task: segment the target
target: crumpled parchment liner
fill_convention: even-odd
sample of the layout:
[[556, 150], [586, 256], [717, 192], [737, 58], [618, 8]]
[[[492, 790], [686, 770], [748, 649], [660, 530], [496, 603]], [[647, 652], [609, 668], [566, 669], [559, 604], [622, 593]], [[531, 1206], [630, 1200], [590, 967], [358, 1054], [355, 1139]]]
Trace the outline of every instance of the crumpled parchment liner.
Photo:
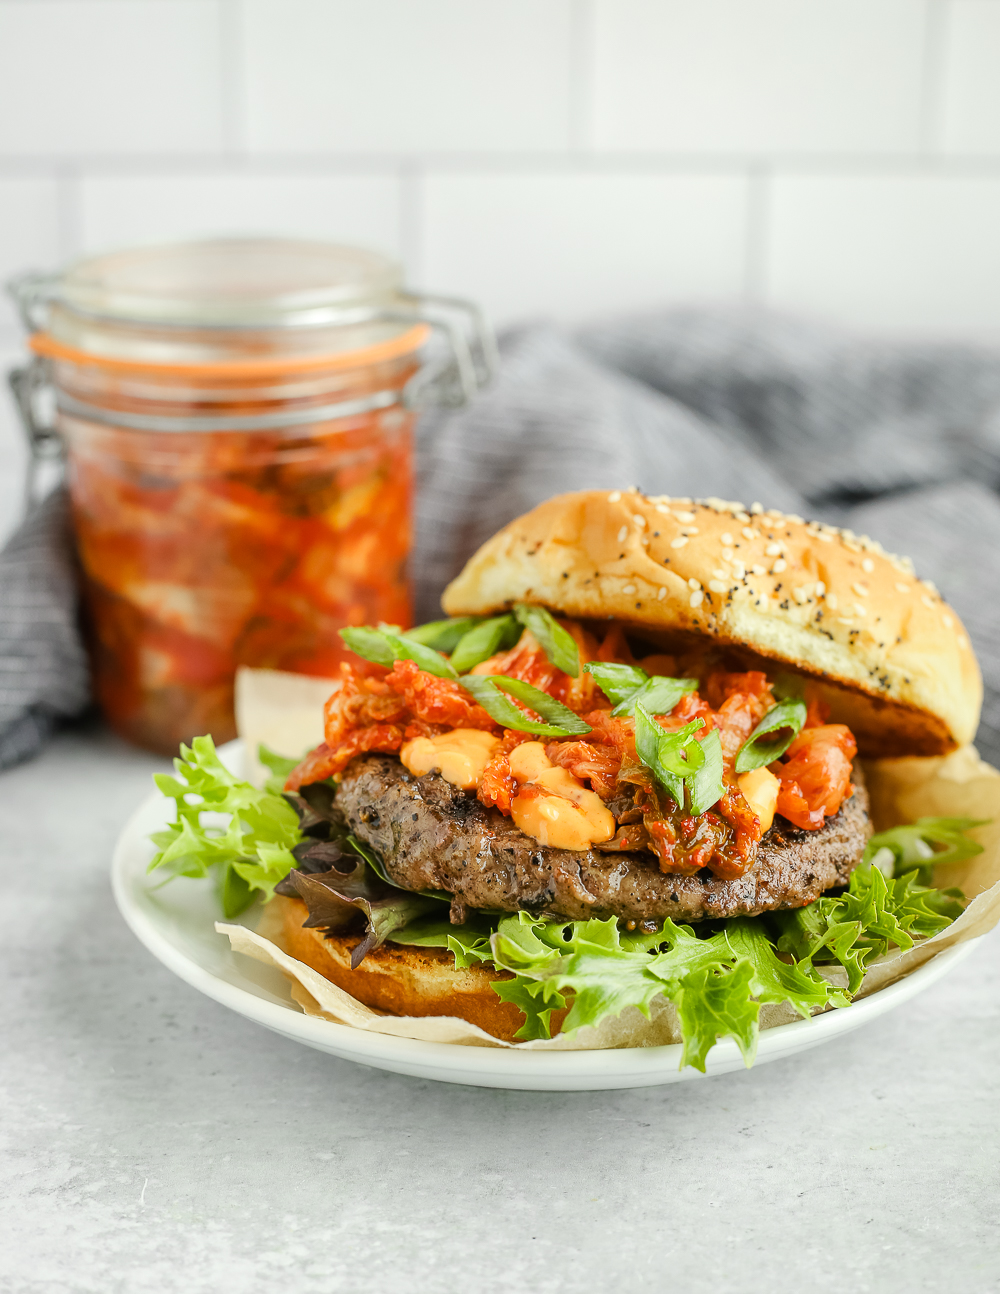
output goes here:
[[[974, 833], [985, 851], [964, 863], [936, 867], [933, 883], [939, 887], [959, 886], [971, 901], [962, 916], [938, 936], [920, 941], [910, 951], [893, 951], [871, 964], [857, 997], [863, 997], [901, 979], [945, 949], [988, 932], [1000, 921], [1000, 771], [980, 760], [974, 748], [968, 746], [945, 757], [866, 761], [865, 770], [876, 831], [930, 815], [992, 819]], [[304, 1013], [365, 1030], [422, 1040], [477, 1046], [556, 1050], [579, 1050], [666, 1045], [682, 1041], [674, 1005], [659, 997], [652, 1003], [650, 1021], [633, 1007], [593, 1028], [582, 1028], [573, 1036], [511, 1044], [498, 1040], [481, 1029], [455, 1017], [395, 1017], [373, 1011], [282, 949], [278, 920], [265, 907], [255, 932], [241, 925], [216, 923], [216, 931], [229, 937], [233, 950], [279, 969], [292, 980], [292, 996]], [[245, 671], [244, 689], [240, 731], [253, 750], [266, 728], [277, 751], [296, 758], [310, 746], [315, 717], [308, 719], [309, 735], [288, 721], [278, 728], [274, 723], [276, 671]], [[766, 1030], [801, 1018], [789, 1005], [762, 1006], [759, 1026]], [[846, 986], [846, 975], [838, 968], [821, 972], [832, 982]]]

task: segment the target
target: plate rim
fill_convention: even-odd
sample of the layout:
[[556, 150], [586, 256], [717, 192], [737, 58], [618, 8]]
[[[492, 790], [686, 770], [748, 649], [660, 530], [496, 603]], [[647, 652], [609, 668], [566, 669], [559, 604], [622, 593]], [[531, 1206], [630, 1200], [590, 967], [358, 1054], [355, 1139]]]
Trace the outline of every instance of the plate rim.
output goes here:
[[[417, 1067], [431, 1076], [475, 1083], [491, 1079], [606, 1079], [613, 1082], [655, 1070], [661, 1082], [708, 1077], [744, 1066], [734, 1039], [720, 1039], [709, 1054], [708, 1073], [678, 1069], [683, 1045], [543, 1051], [469, 1045], [409, 1038], [369, 1031], [306, 1014], [294, 1006], [272, 1002], [211, 972], [176, 946], [134, 901], [129, 892], [131, 849], [139, 820], [163, 798], [156, 791], [143, 799], [122, 826], [111, 857], [111, 883], [114, 900], [125, 923], [148, 952], [186, 984], [221, 1005], [289, 1039], [330, 1052], [332, 1044], [338, 1044], [336, 1054], [359, 1063], [378, 1065], [391, 1061]], [[943, 949], [907, 976], [846, 1007], [760, 1031], [754, 1066], [817, 1045], [848, 1033], [930, 987], [973, 951], [983, 935]], [[238, 738], [218, 750], [236, 761], [243, 753], [243, 744]]]

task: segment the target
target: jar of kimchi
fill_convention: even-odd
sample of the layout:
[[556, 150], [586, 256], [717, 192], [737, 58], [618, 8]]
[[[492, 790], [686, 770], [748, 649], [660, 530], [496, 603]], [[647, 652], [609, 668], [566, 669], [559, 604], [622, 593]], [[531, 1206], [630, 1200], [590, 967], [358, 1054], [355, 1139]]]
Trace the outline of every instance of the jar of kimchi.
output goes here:
[[26, 275], [12, 286], [30, 331], [34, 360], [12, 376], [38, 464], [55, 453], [65, 456], [95, 694], [111, 726], [131, 741], [164, 753], [204, 732], [221, 742], [234, 736], [234, 671], [242, 665], [332, 676], [347, 652], [336, 631], [347, 624], [410, 623], [407, 561], [411, 544], [412, 435], [415, 412], [425, 402], [459, 404], [490, 376], [493, 343], [478, 313], [465, 303], [407, 293], [397, 265], [371, 252], [320, 243], [238, 238], [152, 247], [87, 259], [52, 279]]

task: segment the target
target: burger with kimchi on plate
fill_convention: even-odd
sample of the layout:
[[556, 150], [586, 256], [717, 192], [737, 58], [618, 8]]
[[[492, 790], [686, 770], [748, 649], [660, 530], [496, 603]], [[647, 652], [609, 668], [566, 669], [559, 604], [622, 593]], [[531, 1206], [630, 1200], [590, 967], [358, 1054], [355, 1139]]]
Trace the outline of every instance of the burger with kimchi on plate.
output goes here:
[[[267, 757], [284, 784], [262, 793], [288, 829], [254, 853], [253, 824], [244, 819], [244, 853], [226, 871], [231, 905], [276, 888], [287, 950], [365, 1004], [397, 1015], [457, 1015], [505, 1042], [570, 1033], [632, 1008], [648, 1017], [656, 1003], [672, 1002], [687, 1061], [700, 1067], [717, 1037], [730, 1034], [751, 1057], [761, 1004], [786, 1002], [803, 1015], [849, 1002], [871, 957], [939, 931], [962, 910], [959, 893], [929, 889], [927, 863], [975, 853], [963, 820], [930, 820], [873, 836], [860, 757], [938, 756], [972, 740], [981, 703], [980, 671], [960, 622], [931, 586], [869, 539], [753, 505], [592, 491], [556, 497], [511, 523], [478, 551], [442, 596], [448, 618], [405, 631], [393, 626], [344, 629], [341, 635], [357, 656], [325, 706], [325, 741], [298, 763]], [[191, 779], [216, 758], [201, 738], [177, 767]]]

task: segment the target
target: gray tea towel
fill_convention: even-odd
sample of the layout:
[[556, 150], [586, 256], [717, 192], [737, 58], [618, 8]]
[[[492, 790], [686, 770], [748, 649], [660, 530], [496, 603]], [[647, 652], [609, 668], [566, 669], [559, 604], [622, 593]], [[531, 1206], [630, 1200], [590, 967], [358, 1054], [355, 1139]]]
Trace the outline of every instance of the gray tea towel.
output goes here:
[[[418, 618], [435, 617], [442, 588], [479, 544], [508, 520], [555, 493], [578, 488], [638, 486], [651, 493], [733, 498], [833, 521], [880, 540], [888, 549], [912, 555], [921, 574], [934, 580], [967, 624], [982, 663], [988, 693], [977, 745], [986, 758], [1000, 760], [1000, 353], [968, 346], [894, 345], [864, 341], [826, 328], [763, 313], [692, 309], [665, 311], [590, 327], [573, 336], [542, 324], [513, 330], [501, 340], [501, 370], [495, 384], [464, 410], [426, 414], [419, 427], [417, 531], [414, 571]], [[58, 718], [79, 712], [87, 700], [85, 665], [77, 634], [62, 498], [56, 495], [24, 525], [0, 556], [0, 768], [32, 754]]]

